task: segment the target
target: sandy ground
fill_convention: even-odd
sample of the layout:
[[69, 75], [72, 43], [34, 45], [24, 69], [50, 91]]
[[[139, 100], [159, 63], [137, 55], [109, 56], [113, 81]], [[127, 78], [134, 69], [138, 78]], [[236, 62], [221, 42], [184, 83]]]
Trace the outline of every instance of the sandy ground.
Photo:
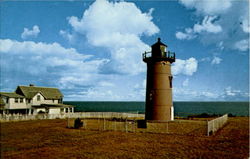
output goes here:
[[230, 118], [226, 126], [214, 135], [209, 137], [205, 136], [183, 135], [173, 134], [138, 133], [133, 133], [106, 131], [79, 130], [66, 128], [67, 123], [66, 120], [42, 120], [17, 122], [1, 123], [1, 138], [0, 142], [1, 146], [1, 158], [37, 158], [107, 158], [134, 158], [138, 159], [157, 158], [209, 158], [214, 159], [229, 158], [236, 159], [240, 158], [244, 159], [249, 157], [249, 117], [233, 117], [235, 118]]

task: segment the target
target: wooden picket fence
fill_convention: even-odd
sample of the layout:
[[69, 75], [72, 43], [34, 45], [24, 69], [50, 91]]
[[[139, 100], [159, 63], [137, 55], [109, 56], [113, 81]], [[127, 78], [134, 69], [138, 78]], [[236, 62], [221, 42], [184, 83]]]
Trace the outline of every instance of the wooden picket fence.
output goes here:
[[212, 120], [208, 121], [207, 122], [207, 136], [213, 135], [213, 134], [225, 125], [228, 119], [228, 114], [226, 114], [222, 116]]

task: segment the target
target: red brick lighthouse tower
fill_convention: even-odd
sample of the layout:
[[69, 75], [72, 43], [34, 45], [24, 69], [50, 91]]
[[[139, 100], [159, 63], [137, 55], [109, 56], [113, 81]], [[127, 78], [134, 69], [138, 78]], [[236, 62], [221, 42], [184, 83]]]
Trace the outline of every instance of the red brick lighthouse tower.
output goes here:
[[146, 114], [145, 119], [148, 120], [156, 120], [163, 121], [174, 120], [174, 111], [172, 97], [172, 80], [173, 78], [171, 72], [171, 64], [176, 61], [175, 60], [175, 53], [168, 51], [167, 50], [167, 45], [163, 44], [160, 40], [160, 38], [159, 37], [157, 42], [151, 46], [151, 52], [145, 52], [143, 55], [143, 61], [148, 64], [147, 65], [147, 74], [146, 97]]

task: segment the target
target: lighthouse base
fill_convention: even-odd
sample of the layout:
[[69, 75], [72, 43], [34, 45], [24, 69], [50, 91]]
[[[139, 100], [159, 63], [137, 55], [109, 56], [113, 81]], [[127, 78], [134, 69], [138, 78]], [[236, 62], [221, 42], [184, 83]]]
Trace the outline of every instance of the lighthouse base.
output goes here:
[[170, 121], [174, 120], [174, 107], [172, 105], [166, 106], [161, 106], [157, 105], [151, 106], [153, 105], [147, 105], [146, 109], [145, 120], [149, 120], [162, 121]]

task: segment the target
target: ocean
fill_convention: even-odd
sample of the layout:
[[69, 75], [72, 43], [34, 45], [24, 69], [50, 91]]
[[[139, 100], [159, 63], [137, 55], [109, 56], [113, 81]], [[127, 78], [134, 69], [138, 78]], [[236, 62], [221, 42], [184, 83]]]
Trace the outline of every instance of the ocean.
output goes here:
[[[249, 116], [249, 102], [174, 102], [174, 110], [175, 116], [184, 117], [186, 117], [190, 115], [196, 115], [204, 113], [211, 114], [215, 114], [217, 115], [229, 113], [236, 116]], [[145, 113], [145, 102], [130, 102], [118, 101], [120, 102], [112, 101], [65, 101], [64, 104], [67, 104], [75, 106], [75, 111], [78, 112], [118, 112], [139, 113]]]

